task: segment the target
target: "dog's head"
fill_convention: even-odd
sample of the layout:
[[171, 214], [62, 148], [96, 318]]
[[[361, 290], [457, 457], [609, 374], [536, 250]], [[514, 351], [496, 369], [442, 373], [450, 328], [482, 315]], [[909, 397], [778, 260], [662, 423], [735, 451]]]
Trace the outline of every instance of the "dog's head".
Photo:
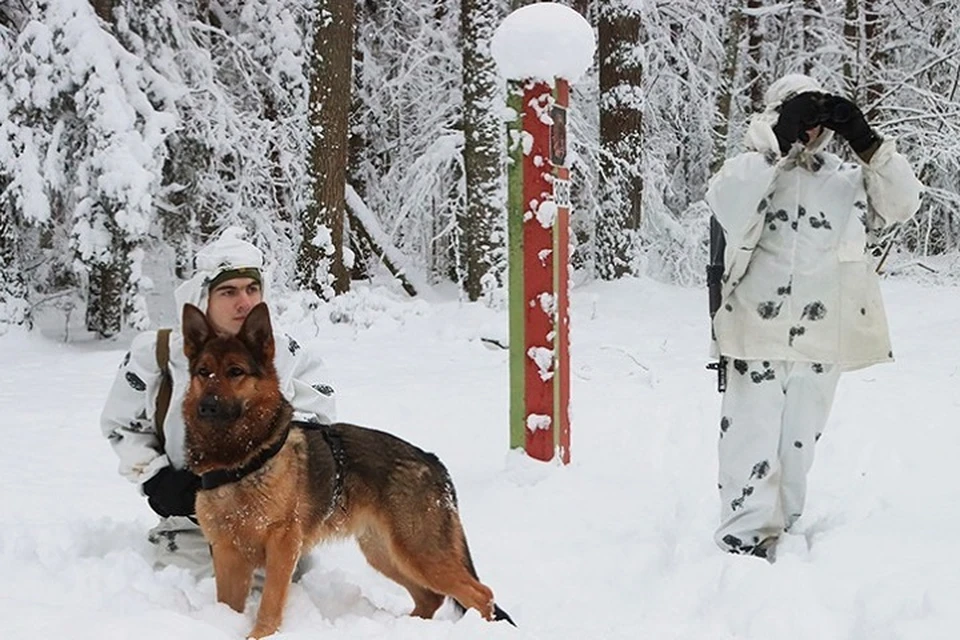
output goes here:
[[185, 354], [188, 360], [190, 382], [183, 404], [183, 414], [186, 427], [187, 463], [194, 472], [201, 473], [217, 468], [239, 466], [273, 436], [277, 415], [284, 404], [274, 363], [275, 346], [268, 308], [263, 302], [251, 309], [236, 337], [219, 335], [200, 309], [190, 304], [184, 305], [182, 320]]

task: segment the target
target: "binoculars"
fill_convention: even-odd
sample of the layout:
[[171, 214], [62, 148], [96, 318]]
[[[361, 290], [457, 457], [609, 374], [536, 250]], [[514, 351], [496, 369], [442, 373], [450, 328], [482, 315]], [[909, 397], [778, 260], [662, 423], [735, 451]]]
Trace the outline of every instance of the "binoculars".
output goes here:
[[841, 124], [846, 123], [852, 116], [851, 103], [841, 97], [819, 92], [809, 92], [811, 103], [810, 111], [803, 120], [804, 124], [811, 128], [818, 125]]

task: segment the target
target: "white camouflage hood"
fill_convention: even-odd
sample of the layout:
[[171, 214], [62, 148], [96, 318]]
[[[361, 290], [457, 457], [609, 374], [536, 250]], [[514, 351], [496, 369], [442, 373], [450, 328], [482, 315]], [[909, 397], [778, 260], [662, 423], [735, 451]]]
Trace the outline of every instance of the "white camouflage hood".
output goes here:
[[[745, 136], [745, 144], [750, 149], [761, 152], [774, 151], [779, 155], [779, 145], [772, 127], [778, 122], [780, 105], [787, 100], [802, 93], [813, 91], [824, 92], [822, 85], [815, 78], [802, 74], [789, 74], [772, 83], [764, 94], [765, 110], [753, 116]], [[833, 131], [823, 127], [821, 133], [811, 145], [801, 149], [800, 154], [813, 154], [823, 149], [833, 137]]]
[[185, 303], [193, 304], [206, 312], [208, 297], [208, 286], [218, 275], [226, 271], [247, 268], [255, 268], [261, 271], [261, 284], [264, 301], [266, 297], [266, 279], [262, 273], [264, 263], [262, 251], [252, 244], [242, 239], [247, 231], [239, 227], [229, 227], [221, 233], [220, 237], [199, 250], [195, 257], [195, 274], [176, 288], [174, 295], [179, 315]]

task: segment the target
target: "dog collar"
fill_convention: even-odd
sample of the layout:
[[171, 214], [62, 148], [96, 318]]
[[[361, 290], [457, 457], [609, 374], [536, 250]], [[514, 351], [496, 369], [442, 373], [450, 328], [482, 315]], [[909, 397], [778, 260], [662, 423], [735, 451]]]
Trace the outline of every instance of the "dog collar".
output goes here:
[[201, 475], [201, 490], [208, 490], [238, 481], [261, 468], [283, 448], [290, 431], [289, 427], [283, 434], [281, 438], [269, 448], [264, 450], [244, 466], [236, 469], [216, 470]]

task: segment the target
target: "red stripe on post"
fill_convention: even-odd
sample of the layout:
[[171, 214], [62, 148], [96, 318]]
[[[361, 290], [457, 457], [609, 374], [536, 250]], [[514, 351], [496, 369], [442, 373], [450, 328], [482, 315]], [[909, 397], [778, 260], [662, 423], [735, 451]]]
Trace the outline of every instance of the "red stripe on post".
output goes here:
[[525, 349], [526, 358], [525, 369], [527, 427], [525, 449], [532, 458], [547, 461], [554, 457], [553, 415], [554, 411], [553, 320], [550, 312], [553, 290], [553, 223], [545, 228], [537, 216], [541, 204], [552, 196], [552, 187], [550, 177], [552, 168], [549, 161], [549, 109], [552, 97], [552, 88], [544, 82], [531, 82], [525, 88], [523, 102], [523, 130], [530, 135], [530, 149], [523, 156], [524, 251]]

